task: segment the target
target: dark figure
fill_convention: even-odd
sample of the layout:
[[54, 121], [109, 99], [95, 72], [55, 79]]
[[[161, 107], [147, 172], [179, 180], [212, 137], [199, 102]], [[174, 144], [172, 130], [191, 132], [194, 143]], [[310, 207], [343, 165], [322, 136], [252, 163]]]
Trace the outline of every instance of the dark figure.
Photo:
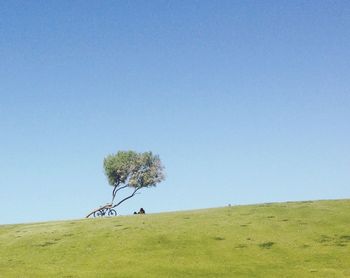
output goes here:
[[140, 208], [139, 214], [145, 214], [145, 210], [142, 208]]
[[134, 215], [138, 213], [135, 211], [134, 211], [133, 215], [134, 213]]

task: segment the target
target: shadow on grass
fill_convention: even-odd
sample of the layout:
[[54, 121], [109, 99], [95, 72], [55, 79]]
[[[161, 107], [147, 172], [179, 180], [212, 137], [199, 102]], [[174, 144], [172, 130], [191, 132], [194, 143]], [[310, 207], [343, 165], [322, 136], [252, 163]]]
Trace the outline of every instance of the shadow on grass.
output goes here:
[[269, 242], [265, 242], [258, 244], [259, 247], [263, 249], [270, 249], [275, 243], [276, 242], [267, 241]]
[[53, 245], [57, 243], [58, 242], [47, 241], [46, 242], [39, 244], [35, 244], [32, 246], [39, 247], [45, 247]]
[[249, 247], [245, 244], [239, 244], [235, 246], [235, 248], [239, 248], [240, 249]]
[[322, 235], [317, 239], [315, 240], [316, 242], [321, 244], [324, 246], [334, 246], [345, 247], [350, 241], [350, 235], [345, 235], [337, 236], [339, 235], [330, 236], [326, 235]]

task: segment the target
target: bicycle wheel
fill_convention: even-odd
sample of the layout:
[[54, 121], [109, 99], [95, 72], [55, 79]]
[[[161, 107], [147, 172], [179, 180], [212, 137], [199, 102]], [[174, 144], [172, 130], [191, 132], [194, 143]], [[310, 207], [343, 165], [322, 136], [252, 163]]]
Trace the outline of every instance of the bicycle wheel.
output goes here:
[[108, 216], [116, 216], [117, 214], [117, 213], [114, 209], [110, 209], [108, 213]]
[[93, 213], [95, 214], [93, 214], [95, 218], [96, 217], [102, 217], [103, 215], [102, 211], [100, 210], [97, 211]]

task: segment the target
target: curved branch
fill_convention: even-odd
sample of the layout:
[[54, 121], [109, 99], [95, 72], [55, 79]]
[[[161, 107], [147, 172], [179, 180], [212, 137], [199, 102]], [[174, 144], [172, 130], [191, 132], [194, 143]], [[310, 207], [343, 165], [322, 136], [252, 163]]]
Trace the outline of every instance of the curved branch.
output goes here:
[[131, 198], [135, 195], [137, 191], [141, 189], [143, 187], [136, 187], [132, 194], [125, 198], [120, 201], [115, 205], [112, 207], [116, 207], [118, 206], [125, 201]]
[[115, 186], [112, 193], [112, 199], [111, 203], [113, 204], [113, 202], [118, 191], [125, 188], [129, 186], [128, 184], [124, 186], [122, 186], [118, 188], [118, 185]]

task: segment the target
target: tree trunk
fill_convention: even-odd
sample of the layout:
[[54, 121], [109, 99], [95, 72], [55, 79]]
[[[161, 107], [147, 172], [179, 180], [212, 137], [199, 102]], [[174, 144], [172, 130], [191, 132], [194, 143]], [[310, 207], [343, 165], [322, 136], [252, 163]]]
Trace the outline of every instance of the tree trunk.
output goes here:
[[113, 205], [113, 202], [115, 198], [116, 194], [119, 190], [123, 189], [129, 186], [130, 185], [127, 185], [117, 188], [117, 186], [114, 187], [113, 191], [112, 195], [113, 194], [112, 202], [94, 210], [87, 215], [86, 218], [88, 218], [93, 214], [98, 211], [102, 209], [109, 208], [113, 208], [118, 206], [125, 201], [131, 198], [135, 195], [137, 191], [141, 189], [143, 187], [139, 187], [135, 188], [132, 194], [118, 202], [116, 205]]
[[111, 208], [113, 207], [112, 204], [107, 204], [105, 205], [100, 207], [94, 210], [87, 215], [86, 218], [90, 217], [92, 214], [102, 209]]
[[121, 187], [118, 188], [118, 185], [115, 186], [112, 193], [112, 199], [111, 204], [113, 204], [115, 198], [118, 191], [125, 188], [129, 186], [128, 184], [126, 185], [125, 185]]

